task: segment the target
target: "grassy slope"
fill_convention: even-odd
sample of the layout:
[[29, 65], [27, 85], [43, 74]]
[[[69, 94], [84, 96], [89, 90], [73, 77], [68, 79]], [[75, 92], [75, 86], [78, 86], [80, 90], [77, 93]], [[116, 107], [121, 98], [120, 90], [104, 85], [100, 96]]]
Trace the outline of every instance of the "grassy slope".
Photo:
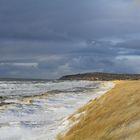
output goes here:
[[81, 118], [80, 122], [72, 127], [63, 138], [59, 138], [59, 140], [139, 140], [140, 138], [140, 81], [123, 81], [121, 82], [117, 82], [116, 86], [110, 91], [108, 93], [104, 95], [100, 98], [93, 101], [82, 108], [78, 111], [81, 112], [85, 111], [87, 112], [85, 116]]

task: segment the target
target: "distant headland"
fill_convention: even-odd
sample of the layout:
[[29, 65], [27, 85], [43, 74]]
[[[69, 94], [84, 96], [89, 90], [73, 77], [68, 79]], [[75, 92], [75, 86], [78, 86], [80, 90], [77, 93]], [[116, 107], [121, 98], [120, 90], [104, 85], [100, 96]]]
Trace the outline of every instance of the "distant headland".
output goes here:
[[120, 80], [140, 80], [140, 74], [122, 74], [108, 73], [94, 72], [92, 73], [85, 73], [81, 74], [69, 75], [64, 76], [59, 79], [62, 80], [88, 80], [101, 81], [105, 81]]

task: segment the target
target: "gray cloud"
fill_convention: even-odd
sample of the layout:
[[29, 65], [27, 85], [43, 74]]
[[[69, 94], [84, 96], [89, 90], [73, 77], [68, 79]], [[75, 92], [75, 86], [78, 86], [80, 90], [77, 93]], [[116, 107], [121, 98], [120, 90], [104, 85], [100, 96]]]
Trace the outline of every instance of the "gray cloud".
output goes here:
[[139, 61], [140, 51], [140, 43], [139, 39], [140, 35], [140, 15], [136, 13], [140, 12], [138, 4], [136, 5], [134, 1], [126, 0], [105, 0], [107, 1], [99, 0], [70, 0], [72, 1], [66, 0], [39, 0], [2, 0], [0, 3], [0, 76], [6, 77], [47, 78], [56, 78], [62, 75], [81, 72], [96, 71], [127, 73], [139, 73], [140, 69]]

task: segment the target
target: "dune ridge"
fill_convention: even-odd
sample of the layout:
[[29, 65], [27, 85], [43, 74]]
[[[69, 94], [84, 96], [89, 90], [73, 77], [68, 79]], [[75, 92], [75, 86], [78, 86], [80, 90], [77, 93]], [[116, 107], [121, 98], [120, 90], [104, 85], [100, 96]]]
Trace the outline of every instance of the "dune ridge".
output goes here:
[[[70, 128], [70, 130], [64, 135], [59, 135], [57, 139], [60, 140], [139, 140], [140, 136], [140, 81], [115, 81], [116, 86], [110, 91], [105, 94], [98, 99], [96, 99], [90, 102], [86, 105], [78, 110], [79, 113], [83, 112], [87, 112], [80, 116], [80, 121]], [[70, 120], [75, 121], [74, 117], [71, 116]]]

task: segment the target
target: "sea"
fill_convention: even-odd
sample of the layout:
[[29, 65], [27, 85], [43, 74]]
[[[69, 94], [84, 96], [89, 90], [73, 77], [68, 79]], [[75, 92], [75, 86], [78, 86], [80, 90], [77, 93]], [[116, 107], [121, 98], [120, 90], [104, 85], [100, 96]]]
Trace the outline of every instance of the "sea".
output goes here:
[[47, 81], [39, 80], [25, 81], [19, 80], [21, 81], [11, 80], [13, 81], [7, 80], [9, 81], [0, 81], [0, 140], [55, 140], [56, 136], [67, 128], [65, 128], [69, 126], [65, 126], [65, 122], [70, 115], [74, 113], [78, 109], [90, 101], [94, 99], [99, 97], [114, 86], [109, 82], [82, 81], [72, 81], [51, 80]]

